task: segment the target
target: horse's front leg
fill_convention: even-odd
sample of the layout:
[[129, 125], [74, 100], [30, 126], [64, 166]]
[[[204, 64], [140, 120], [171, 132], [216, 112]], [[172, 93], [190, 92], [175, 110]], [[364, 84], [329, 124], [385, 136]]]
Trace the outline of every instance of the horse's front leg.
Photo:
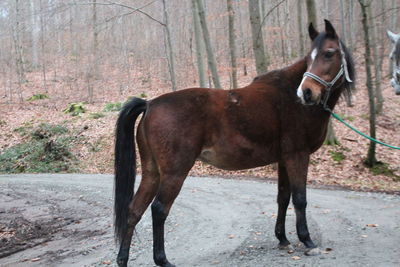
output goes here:
[[295, 209], [296, 217], [296, 228], [299, 239], [308, 249], [305, 254], [308, 255], [315, 255], [321, 253], [317, 247], [311, 239], [310, 236], [307, 224], [306, 215], [307, 198], [306, 197], [306, 189], [307, 173], [309, 161], [309, 153], [298, 153], [287, 156], [285, 160], [285, 164], [289, 179], [292, 196], [292, 201]]

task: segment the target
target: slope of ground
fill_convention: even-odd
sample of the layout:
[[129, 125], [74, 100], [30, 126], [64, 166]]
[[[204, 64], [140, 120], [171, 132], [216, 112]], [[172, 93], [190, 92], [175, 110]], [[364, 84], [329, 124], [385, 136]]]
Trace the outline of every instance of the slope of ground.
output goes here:
[[[118, 112], [114, 111], [107, 111], [107, 104], [124, 102], [131, 96], [141, 96], [149, 99], [170, 91], [169, 86], [163, 80], [153, 77], [150, 82], [139, 72], [134, 75], [130, 86], [122, 93], [117, 82], [120, 77], [110, 70], [101, 80], [94, 82], [94, 100], [92, 104], [84, 103], [86, 112], [76, 116], [64, 113], [69, 103], [82, 101], [86, 99], [83, 81], [77, 81], [74, 88], [66, 79], [61, 78], [68, 75], [59, 73], [60, 77], [49, 82], [49, 99], [30, 101], [25, 100], [35, 94], [43, 93], [40, 72], [33, 72], [28, 74], [28, 82], [23, 85], [23, 101], [10, 100], [9, 96], [5, 97], [0, 105], [0, 153], [18, 143], [30, 141], [29, 135], [21, 135], [24, 130], [28, 131], [43, 123], [62, 125], [68, 128], [74, 140], [71, 144], [71, 150], [77, 159], [78, 165], [76, 171], [88, 173], [113, 173], [113, 155], [114, 127]], [[312, 155], [309, 171], [309, 183], [334, 185], [343, 186], [359, 190], [375, 190], [400, 192], [400, 151], [377, 146], [377, 159], [385, 163], [383, 170], [371, 170], [362, 165], [367, 153], [369, 141], [356, 134], [339, 122], [335, 121], [334, 126], [336, 134], [340, 142], [339, 146], [324, 146]], [[383, 93], [385, 99], [383, 113], [377, 117], [377, 138], [392, 145], [400, 145], [400, 97], [394, 95], [393, 91], [389, 84], [389, 78], [387, 77], [382, 81]], [[369, 133], [368, 115], [369, 111], [367, 91], [365, 87], [365, 72], [359, 66], [357, 88], [354, 94], [354, 107], [348, 107], [342, 100], [334, 110], [362, 132]], [[276, 172], [272, 166], [236, 172], [222, 171], [199, 162], [191, 171], [191, 175], [203, 176], [208, 175], [216, 176], [245, 177], [250, 177], [262, 179], [277, 177]], [[241, 76], [239, 85], [245, 85], [251, 82], [252, 78], [248, 76]], [[355, 61], [362, 67], [362, 59], [360, 55]], [[224, 85], [229, 88], [229, 79], [224, 79]], [[279, 67], [274, 65], [271, 69]]]

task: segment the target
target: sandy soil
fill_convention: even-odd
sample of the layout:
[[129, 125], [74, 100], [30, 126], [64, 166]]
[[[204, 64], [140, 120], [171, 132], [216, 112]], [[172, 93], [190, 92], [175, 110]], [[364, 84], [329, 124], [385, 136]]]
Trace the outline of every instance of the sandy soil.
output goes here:
[[[314, 189], [308, 189], [308, 218], [311, 235], [323, 252], [320, 256], [304, 257], [304, 247], [300, 245], [295, 232], [295, 219], [293, 208], [289, 207], [287, 223], [288, 237], [296, 249], [292, 254], [277, 249], [277, 242], [273, 231], [276, 218], [276, 184], [256, 181], [190, 177], [174, 205], [166, 225], [166, 251], [170, 261], [180, 266], [394, 266], [400, 266], [398, 242], [400, 238], [400, 197], [395, 195]], [[0, 175], [0, 266], [114, 266], [116, 254], [112, 231], [112, 175], [89, 175], [71, 174], [59, 175], [39, 174], [35, 175]], [[148, 210], [137, 227], [129, 262], [129, 266], [154, 266], [152, 259], [151, 217]]]

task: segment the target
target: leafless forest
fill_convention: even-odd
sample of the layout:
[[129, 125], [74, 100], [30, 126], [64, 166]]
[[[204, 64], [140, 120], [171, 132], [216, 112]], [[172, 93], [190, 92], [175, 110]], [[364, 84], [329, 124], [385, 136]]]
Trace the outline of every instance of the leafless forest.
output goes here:
[[[308, 25], [311, 21], [322, 31], [323, 19], [329, 19], [354, 56], [358, 73], [357, 86], [354, 99], [342, 103], [338, 109], [368, 133], [368, 99], [364, 66], [365, 43], [362, 20], [364, 5], [367, 16], [371, 54], [372, 85], [376, 103], [376, 112], [388, 129], [378, 130], [378, 137], [399, 145], [399, 107], [399, 98], [394, 95], [389, 87], [390, 65], [389, 56], [391, 44], [385, 33], [388, 29], [396, 33], [400, 32], [399, 23], [400, 0], [217, 0], [137, 0], [133, 1], [83, 0], [0, 0], [0, 134], [0, 155], [14, 145], [27, 139], [16, 130], [25, 127], [34, 128], [39, 122], [68, 123], [80, 135], [85, 135], [86, 141], [75, 141], [73, 150], [79, 159], [86, 162], [79, 169], [91, 172], [111, 172], [111, 164], [113, 124], [117, 114], [107, 115], [102, 108], [108, 103], [124, 102], [128, 97], [137, 96], [151, 98], [160, 94], [189, 87], [210, 87], [230, 89], [246, 85], [258, 74], [288, 65], [309, 52], [310, 43], [307, 30]], [[339, 151], [346, 157], [340, 170], [350, 175], [352, 171], [370, 177], [360, 162], [367, 154], [367, 141], [353, 141], [362, 138], [351, 134], [350, 141], [343, 140], [349, 132], [331, 129], [333, 137], [337, 136], [341, 145], [337, 148], [323, 148], [315, 161], [329, 166], [332, 162], [331, 155]], [[398, 152], [379, 149], [377, 159], [385, 162], [394, 175], [398, 177], [400, 156]], [[86, 115], [72, 117], [64, 111], [72, 102], [85, 105]], [[214, 172], [202, 166], [197, 173]], [[88, 115], [97, 113], [99, 118], [94, 119]], [[28, 171], [24, 164], [21, 171]], [[84, 132], [80, 127], [86, 127]]]
[[[25, 88], [35, 81], [36, 93], [48, 93], [64, 99], [74, 99], [92, 102], [104, 99], [105, 93], [111, 91], [127, 96], [140, 87], [144, 92], [160, 85], [171, 90], [175, 82], [177, 88], [199, 85], [198, 65], [205, 71], [205, 86], [216, 87], [212, 81], [212, 73], [207, 63], [206, 50], [202, 35], [193, 12], [195, 1], [188, 0], [176, 1], [119, 1], [3, 0], [0, 4], [0, 71], [2, 86], [2, 103], [23, 101], [29, 94]], [[234, 17], [233, 34], [238, 78], [247, 74], [254, 76], [254, 51], [252, 45], [253, 40], [249, 14], [249, 1], [202, 1], [211, 45], [222, 88], [233, 88], [229, 33], [229, 13]], [[254, 1], [259, 7], [263, 44], [266, 61], [263, 71], [285, 65], [305, 54], [309, 45], [307, 27], [309, 19], [306, 1], [284, 0], [263, 1]], [[316, 23], [321, 26], [324, 18], [331, 20], [346, 43], [355, 52], [362, 52], [363, 42], [359, 2], [355, 0], [316, 0]], [[386, 29], [397, 30], [400, 1], [372, 1], [370, 28], [378, 51], [377, 64], [381, 65], [389, 50], [389, 41], [386, 36]], [[227, 2], [231, 4], [232, 11], [228, 13]], [[174, 73], [171, 75], [171, 65]]]

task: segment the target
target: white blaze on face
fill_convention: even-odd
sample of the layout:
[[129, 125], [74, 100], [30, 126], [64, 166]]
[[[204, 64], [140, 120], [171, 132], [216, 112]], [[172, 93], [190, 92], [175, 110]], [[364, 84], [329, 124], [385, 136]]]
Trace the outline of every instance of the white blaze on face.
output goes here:
[[312, 63], [314, 61], [316, 57], [318, 52], [317, 48], [314, 48], [311, 54]]
[[[302, 86], [304, 82], [307, 77], [305, 76], [304, 76], [297, 90], [297, 95], [302, 101], [303, 102], [304, 102], [303, 95], [303, 93]], [[311, 67], [318, 53], [317, 47], [316, 49], [315, 47], [311, 53], [311, 61], [312, 59], [310, 66], [310, 68], [306, 71], [310, 71], [308, 70], [312, 68]]]
[[297, 96], [303, 100], [303, 94], [302, 85], [306, 78], [306, 76], [304, 76], [297, 90]]

